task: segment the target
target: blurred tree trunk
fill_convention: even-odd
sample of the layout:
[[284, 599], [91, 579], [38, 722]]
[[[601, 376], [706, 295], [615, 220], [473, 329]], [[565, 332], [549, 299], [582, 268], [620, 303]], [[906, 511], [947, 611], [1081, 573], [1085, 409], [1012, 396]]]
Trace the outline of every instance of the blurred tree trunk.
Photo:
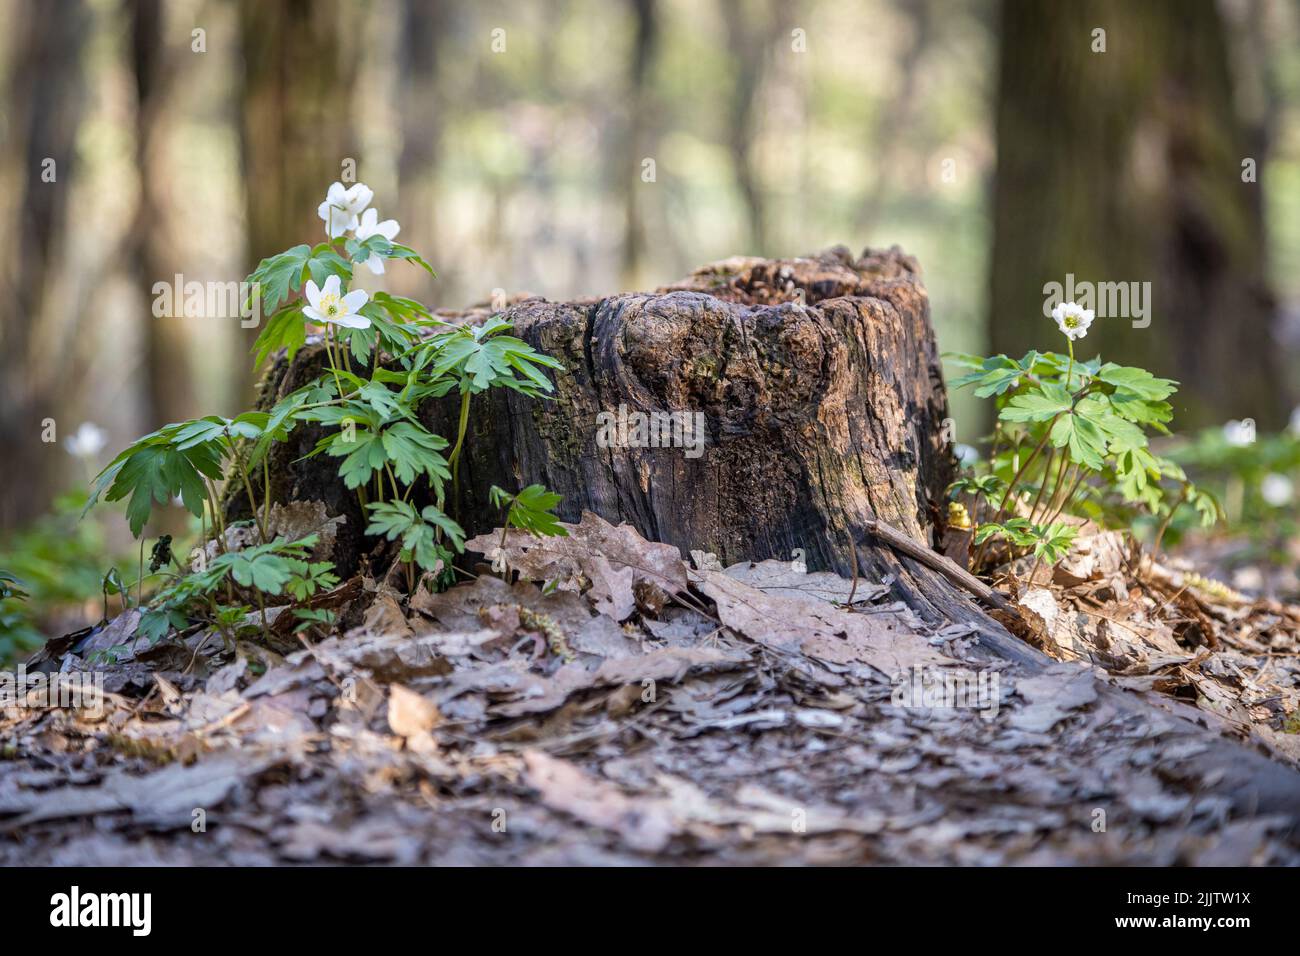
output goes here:
[[[2, 175], [4, 201], [0, 211], [0, 287], [7, 305], [0, 331], [0, 445], [5, 449], [5, 480], [0, 482], [0, 526], [13, 527], [46, 503], [57, 466], [58, 445], [42, 443], [43, 419], [55, 417], [61, 384], [59, 373], [74, 350], [75, 338], [59, 345], [65, 352], [51, 357], [38, 332], [49, 310], [49, 301], [66, 235], [76, 143], [86, 93], [84, 54], [90, 23], [89, 12], [80, 0], [61, 3], [56, 16], [42, 0], [13, 0], [8, 4], [6, 30], [11, 46], [7, 80]], [[72, 422], [58, 421], [59, 439], [72, 428]]]
[[650, 119], [646, 115], [649, 105], [648, 76], [658, 42], [657, 0], [629, 0], [634, 19], [635, 27], [628, 82], [624, 144], [621, 151], [622, 161], [616, 172], [615, 182], [622, 185], [624, 212], [624, 237], [621, 269], [623, 288], [639, 288], [640, 268], [646, 245], [645, 229], [640, 207], [641, 193], [644, 186], [641, 163], [645, 158], [653, 156]]
[[[358, 159], [358, 146], [350, 123], [353, 91], [365, 6], [341, 0], [240, 0], [239, 16], [244, 65], [242, 97], [242, 144], [248, 236], [247, 265], [250, 271], [260, 260], [298, 244], [323, 242], [326, 233], [316, 211], [331, 183], [342, 178], [344, 159]], [[235, 366], [247, 377], [239, 386], [241, 400], [251, 395], [250, 349], [258, 329], [240, 329]], [[357, 166], [357, 180], [365, 181], [364, 170]]]
[[[1003, 0], [990, 328], [993, 350], [1015, 354], [1063, 344], [1043, 314], [1044, 283], [1066, 281], [1151, 282], [1150, 327], [1134, 329], [1131, 318], [1098, 318], [1080, 351], [1146, 367], [1183, 383], [1176, 400], [1176, 422], [1184, 426], [1252, 416], [1264, 426], [1280, 425], [1286, 405], [1271, 344], [1274, 303], [1266, 281], [1264, 236], [1259, 183], [1243, 182], [1243, 159], [1263, 164], [1235, 110], [1224, 27], [1213, 0], [1084, 0], [1064, 5], [1040, 0]], [[1105, 52], [1094, 52], [1098, 29], [1105, 29]]]
[[[173, 282], [173, 273], [167, 215], [169, 174], [164, 151], [164, 105], [174, 72], [174, 60], [165, 39], [163, 23], [165, 15], [161, 0], [127, 0], [124, 6], [129, 15], [132, 42], [130, 52], [136, 90], [136, 161], [140, 186], [136, 217], [129, 240], [131, 251], [127, 259], [134, 264], [138, 285], [147, 303], [151, 301], [154, 282]], [[188, 360], [183, 318], [155, 317], [150, 307], [141, 311], [146, 346], [145, 367], [146, 430], [190, 417], [195, 405]]]
[[438, 262], [438, 247], [435, 176], [438, 163], [442, 133], [441, 112], [436, 81], [440, 38], [447, 26], [448, 10], [444, 3], [431, 0], [405, 0], [403, 7], [403, 26], [400, 50], [400, 72], [403, 125], [403, 141], [398, 163], [399, 205], [403, 210], [402, 241], [418, 249], [432, 262]]
[[773, 46], [783, 31], [781, 13], [766, 2], [743, 4], [738, 0], [723, 0], [722, 13], [725, 22], [729, 50], [735, 66], [732, 94], [728, 107], [727, 135], [734, 173], [748, 218], [750, 248], [741, 251], [747, 254], [762, 255], [767, 253], [769, 240], [766, 203], [752, 151], [757, 119], [754, 105]]

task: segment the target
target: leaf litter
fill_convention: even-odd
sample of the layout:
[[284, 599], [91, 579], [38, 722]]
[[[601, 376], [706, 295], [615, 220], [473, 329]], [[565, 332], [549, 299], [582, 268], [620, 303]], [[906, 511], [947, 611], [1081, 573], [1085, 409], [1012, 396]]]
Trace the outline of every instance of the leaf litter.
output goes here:
[[[601, 864], [1090, 863], [1299, 863], [1295, 759], [1269, 721], [1295, 712], [1296, 661], [1272, 654], [1293, 638], [1300, 616], [1285, 606], [1216, 602], [1164, 569], [1136, 572], [1103, 543], [1061, 569], [1012, 626], [1049, 655], [1038, 668], [997, 659], [964, 624], [927, 624], [891, 596], [888, 582], [852, 582], [770, 560], [720, 568], [587, 514], [561, 538], [540, 540], [498, 531], [470, 543], [509, 569], [509, 583], [489, 571], [438, 594], [421, 585], [409, 596], [383, 582], [358, 577], [333, 589], [342, 633], [277, 649], [242, 643], [232, 649], [193, 633], [106, 663], [53, 641], [44, 669], [105, 672], [104, 712], [17, 708], [0, 711], [0, 862]], [[112, 640], [130, 643], [133, 622], [118, 618]], [[1237, 744], [1269, 742], [1272, 760]], [[952, 688], [981, 690], [976, 701], [952, 697]]]

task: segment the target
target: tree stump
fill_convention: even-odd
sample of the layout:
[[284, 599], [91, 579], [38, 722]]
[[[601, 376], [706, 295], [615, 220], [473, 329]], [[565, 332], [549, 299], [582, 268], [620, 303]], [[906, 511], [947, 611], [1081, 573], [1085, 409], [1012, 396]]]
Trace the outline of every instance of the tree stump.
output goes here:
[[[564, 363], [552, 400], [529, 399], [502, 388], [474, 397], [457, 494], [448, 509], [471, 535], [499, 526], [502, 515], [487, 502], [492, 484], [513, 491], [537, 482], [562, 495], [559, 516], [575, 523], [587, 509], [614, 523], [627, 521], [648, 539], [712, 553], [723, 563], [776, 558], [851, 575], [855, 545], [859, 573], [871, 581], [891, 580], [897, 595], [924, 616], [993, 626], [965, 594], [932, 570], [863, 533], [874, 518], [929, 546], [942, 530], [944, 490], [956, 471], [944, 428], [947, 400], [925, 292], [915, 261], [897, 249], [854, 257], [840, 246], [817, 256], [784, 260], [736, 258], [703, 267], [681, 282], [654, 291], [563, 303], [525, 296], [503, 310], [519, 337]], [[299, 462], [321, 434], [316, 427], [300, 427], [273, 460], [272, 500], [318, 499], [349, 520], [337, 539], [335, 561], [347, 572], [375, 541], [362, 539], [361, 509], [334, 474], [336, 462], [325, 457]], [[610, 419], [636, 425], [638, 413], [685, 413], [704, 423], [703, 447], [620, 445], [617, 440], [645, 435], [611, 433]], [[264, 402], [271, 402], [321, 372], [323, 348], [311, 345], [271, 369], [263, 385]], [[442, 436], [454, 436], [458, 401], [454, 395], [422, 408], [423, 423]], [[474, 323], [491, 313], [480, 307], [440, 317]], [[695, 438], [679, 428], [677, 439]]]

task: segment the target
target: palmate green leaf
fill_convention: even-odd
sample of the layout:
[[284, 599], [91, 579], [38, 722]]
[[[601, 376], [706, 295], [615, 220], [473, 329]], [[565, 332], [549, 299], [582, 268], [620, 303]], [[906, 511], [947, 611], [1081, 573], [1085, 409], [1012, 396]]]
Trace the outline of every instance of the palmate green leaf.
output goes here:
[[430, 319], [430, 313], [423, 305], [414, 300], [378, 292], [373, 295], [360, 310], [360, 314], [371, 320], [371, 328], [342, 332], [353, 354], [363, 366], [369, 364], [372, 350], [377, 345], [393, 355], [403, 355], [419, 338], [419, 327]]
[[1171, 395], [1176, 389], [1178, 383], [1173, 380], [1158, 378], [1141, 368], [1119, 366], [1114, 363], [1107, 363], [1099, 368], [1095, 377], [1100, 380], [1132, 394], [1138, 398], [1153, 401], [1160, 401]]
[[975, 391], [976, 397], [989, 397], [993, 395], [1000, 395], [1019, 384], [1019, 380], [1023, 377], [1024, 371], [1015, 361], [1004, 355], [997, 355], [984, 360], [976, 366], [977, 370], [954, 380], [951, 387], [959, 388], [974, 384], [978, 386]]
[[1109, 396], [1109, 401], [1115, 413], [1126, 420], [1139, 425], [1150, 425], [1163, 433], [1168, 433], [1168, 429], [1163, 426], [1171, 420], [1173, 416], [1171, 404], [1164, 401], [1156, 401], [1140, 398], [1135, 393], [1123, 390], [1118, 390]]
[[459, 525], [434, 506], [427, 506], [420, 512], [409, 502], [395, 500], [367, 505], [371, 520], [364, 533], [371, 535], [381, 535], [390, 540], [401, 539], [402, 551], [400, 558], [404, 561], [414, 560], [416, 564], [428, 571], [438, 571], [439, 563], [448, 564], [452, 554], [437, 543], [436, 529], [441, 529], [458, 553], [463, 551], [464, 531]]
[[1067, 555], [1078, 533], [1078, 527], [1061, 523], [1053, 523], [1047, 526], [1035, 525], [1033, 531], [1034, 539], [1033, 552], [1036, 559], [1040, 559], [1053, 566]]
[[382, 446], [398, 480], [405, 484], [412, 484], [420, 474], [425, 474], [435, 489], [440, 489], [445, 481], [451, 479], [448, 463], [439, 451], [448, 445], [447, 440], [412, 422], [402, 421], [384, 430], [381, 436]]
[[1060, 416], [1053, 425], [1049, 438], [1055, 447], [1068, 447], [1071, 458], [1076, 462], [1094, 471], [1102, 471], [1107, 445], [1107, 437], [1094, 421], [1081, 414], [1073, 413]]
[[345, 433], [341, 432], [326, 437], [318, 448], [323, 447], [330, 456], [344, 458], [339, 467], [339, 474], [348, 489], [353, 490], [368, 483], [378, 471], [382, 470], [387, 460], [387, 454], [383, 446], [380, 434], [357, 426], [353, 442], [344, 441]]
[[295, 559], [288, 559], [290, 575], [286, 588], [290, 596], [300, 601], [305, 600], [319, 591], [327, 590], [337, 584], [339, 580], [332, 562], [311, 562]]
[[209, 591], [220, 585], [227, 574], [239, 585], [274, 595], [281, 594], [294, 575], [296, 567], [305, 562], [319, 538], [313, 534], [293, 542], [279, 538], [272, 542], [220, 555], [211, 562], [204, 573], [193, 576]]
[[262, 260], [246, 280], [250, 284], [258, 284], [263, 314], [270, 315], [278, 309], [281, 302], [287, 299], [291, 293], [301, 289], [304, 269], [312, 254], [312, 247], [303, 244]]
[[392, 243], [387, 258], [408, 260], [427, 271], [431, 277], [436, 278], [437, 274], [431, 265], [410, 248], [398, 243]]
[[991, 497], [999, 493], [1006, 486], [1006, 482], [995, 474], [989, 474], [981, 476], [971, 476], [958, 479], [948, 486], [947, 493], [951, 499], [961, 494], [968, 494], [987, 497]]
[[515, 527], [537, 536], [568, 536], [558, 518], [549, 512], [561, 502], [561, 496], [548, 491], [541, 484], [534, 484], [525, 488], [516, 495], [512, 495], [497, 486], [492, 486], [489, 493], [490, 502], [497, 507], [508, 507], [505, 525]]
[[1126, 501], [1146, 503], [1150, 508], [1157, 505], [1163, 493], [1155, 483], [1162, 477], [1161, 461], [1153, 456], [1144, 448], [1139, 447], [1125, 450], [1118, 453], [1115, 460], [1115, 470], [1118, 489]]
[[951, 351], [942, 353], [942, 358], [959, 367], [977, 370], [983, 370], [986, 359], [984, 357], [970, 353]]
[[975, 532], [973, 539], [975, 544], [981, 544], [992, 537], [1004, 537], [1013, 545], [1019, 547], [1026, 547], [1034, 544], [1033, 525], [1026, 518], [1012, 518], [1002, 523], [987, 523], [979, 525]]
[[421, 514], [426, 523], [442, 530], [459, 554], [464, 551], [464, 531], [460, 525], [440, 510], [435, 505], [430, 505], [421, 510]]
[[1047, 421], [1071, 409], [1073, 400], [1069, 392], [1061, 385], [1048, 381], [1038, 388], [1013, 397], [999, 413], [999, 419], [1009, 422], [1036, 422]]
[[1200, 525], [1205, 528], [1212, 527], [1223, 515], [1222, 507], [1214, 496], [1209, 492], [1192, 485], [1188, 485], [1187, 502], [1198, 513]]
[[462, 391], [477, 393], [495, 386], [505, 386], [535, 398], [553, 390], [552, 382], [538, 367], [563, 370], [562, 364], [517, 338], [499, 334], [511, 327], [510, 323], [498, 317], [492, 317], [480, 326], [456, 326], [438, 334], [418, 348], [417, 368], [430, 365], [432, 377], [453, 376], [460, 380]]
[[318, 286], [323, 286], [328, 278], [332, 275], [338, 276], [344, 288], [352, 281], [353, 272], [351, 263], [337, 252], [332, 243], [321, 243], [314, 247], [306, 263], [306, 271]]
[[306, 344], [306, 325], [300, 302], [294, 302], [275, 313], [268, 321], [259, 334], [252, 349], [255, 353], [254, 367], [259, 367], [272, 355], [284, 348], [288, 360], [292, 360], [296, 354]]
[[179, 494], [186, 509], [197, 517], [202, 516], [206, 494], [204, 476], [216, 481], [222, 478], [221, 452], [215, 443], [210, 442], [180, 450], [169, 444], [137, 444], [101, 473], [87, 505], [91, 507], [106, 486], [105, 500], [114, 501], [130, 497], [127, 507], [128, 523], [133, 535], [139, 538], [149, 518], [154, 504], [165, 504]]
[[[1038, 371], [1043, 357], [1039, 352], [1032, 350], [1019, 360], [1013, 360], [1004, 355], [999, 355], [980, 361], [977, 372], [961, 377], [953, 383], [953, 387], [962, 387], [969, 384], [978, 384], [975, 393], [976, 397], [988, 397], [1003, 394], [1025, 382], [1030, 382], [1034, 373]], [[971, 356], [967, 358], [977, 359], [979, 357]]]
[[259, 285], [263, 313], [272, 317], [260, 333], [253, 347], [256, 354], [255, 367], [264, 363], [269, 356], [284, 348], [290, 360], [305, 343], [306, 331], [300, 301], [279, 308], [292, 294], [300, 292], [308, 276], [320, 287], [330, 275], [337, 275], [345, 285], [352, 280], [351, 264], [340, 255], [331, 243], [322, 243], [312, 248], [304, 244], [263, 260], [247, 278], [247, 283]]

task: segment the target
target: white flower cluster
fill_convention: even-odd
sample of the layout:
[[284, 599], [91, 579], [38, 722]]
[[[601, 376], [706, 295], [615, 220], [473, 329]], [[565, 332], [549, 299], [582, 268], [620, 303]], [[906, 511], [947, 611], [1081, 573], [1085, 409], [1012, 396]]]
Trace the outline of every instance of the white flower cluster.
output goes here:
[[[375, 193], [361, 182], [345, 188], [341, 182], [335, 182], [329, 187], [326, 198], [318, 208], [318, 214], [325, 223], [329, 238], [335, 239], [351, 231], [355, 239], [362, 242], [376, 235], [390, 241], [399, 233], [400, 227], [396, 220], [378, 221], [378, 211], [369, 206]], [[317, 323], [364, 330], [371, 325], [370, 319], [359, 313], [368, 300], [368, 293], [358, 289], [343, 294], [339, 277], [331, 274], [321, 288], [312, 279], [306, 282], [304, 292], [309, 304], [302, 309], [308, 318]], [[374, 275], [385, 273], [384, 258], [373, 251], [364, 263]]]
[[[364, 241], [376, 235], [392, 241], [401, 229], [397, 220], [390, 219], [379, 222], [377, 209], [369, 208], [374, 194], [370, 188], [360, 182], [345, 188], [341, 182], [335, 182], [329, 188], [326, 199], [318, 208], [318, 214], [326, 224], [327, 232], [331, 239], [340, 237], [350, 230], [358, 241]], [[373, 274], [385, 273], [384, 259], [375, 253], [364, 262]]]

